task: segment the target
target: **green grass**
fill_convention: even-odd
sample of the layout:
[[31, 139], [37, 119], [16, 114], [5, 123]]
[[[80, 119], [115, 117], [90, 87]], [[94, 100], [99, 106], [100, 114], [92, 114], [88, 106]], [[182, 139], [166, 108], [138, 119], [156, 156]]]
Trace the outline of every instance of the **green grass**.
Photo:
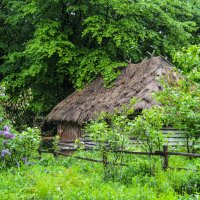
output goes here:
[[[25, 200], [29, 199], [60, 200], [107, 200], [130, 200], [134, 199], [149, 200], [198, 199], [198, 194], [200, 190], [200, 173], [192, 170], [187, 171], [183, 170], [178, 171], [172, 170], [162, 171], [160, 166], [160, 159], [156, 160], [156, 171], [152, 174], [148, 172], [149, 160], [142, 157], [136, 157], [132, 159], [128, 158], [130, 163], [131, 163], [129, 167], [123, 167], [122, 171], [122, 175], [119, 179], [114, 181], [108, 180], [104, 180], [103, 175], [103, 169], [101, 164], [70, 158], [59, 158], [56, 160], [51, 156], [49, 155], [44, 157], [33, 165], [29, 166], [24, 166], [18, 169], [14, 168], [3, 171], [0, 174], [0, 200]], [[194, 169], [198, 169], [199, 163], [198, 159], [190, 160], [178, 157], [170, 157], [170, 164], [174, 166], [185, 167], [189, 167]], [[83, 156], [92, 156], [90, 154]]]

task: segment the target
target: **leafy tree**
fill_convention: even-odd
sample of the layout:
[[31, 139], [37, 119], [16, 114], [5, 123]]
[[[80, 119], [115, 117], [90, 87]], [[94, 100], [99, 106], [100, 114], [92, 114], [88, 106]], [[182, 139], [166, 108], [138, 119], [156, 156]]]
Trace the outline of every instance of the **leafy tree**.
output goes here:
[[182, 130], [184, 135], [187, 139], [187, 152], [195, 151], [195, 147], [196, 143], [200, 138], [199, 132], [200, 130], [200, 47], [195, 45], [188, 48], [184, 48], [179, 52], [175, 55], [174, 59], [181, 70], [182, 74], [182, 78], [177, 85], [170, 85], [162, 82], [164, 89], [163, 91], [157, 94], [158, 101], [162, 103], [164, 109], [164, 113], [168, 122], [178, 129]]
[[186, 81], [194, 82], [199, 84], [200, 82], [200, 45], [193, 45], [187, 48], [184, 48], [180, 51], [175, 54], [174, 59], [174, 60], [179, 68], [181, 69], [183, 74], [185, 75]]
[[166, 0], [161, 1], [159, 0], [150, 1], [140, 0], [136, 1], [130, 0], [90, 0], [44, 0], [2, 0], [0, 3], [0, 32], [1, 66], [0, 71], [3, 75], [3, 79], [8, 93], [10, 93], [13, 102], [18, 101], [19, 96], [24, 94], [27, 90], [31, 88], [33, 99], [31, 103], [30, 110], [38, 115], [47, 114], [52, 107], [59, 101], [72, 92], [74, 88], [82, 88], [83, 85], [91, 81], [99, 75], [103, 75], [106, 86], [119, 75], [118, 66], [124, 66], [126, 59], [132, 58], [132, 61], [137, 62], [143, 59], [146, 51], [156, 50], [156, 54], [162, 54], [170, 57], [183, 46], [197, 43], [199, 41], [200, 9], [200, 3], [189, 0], [176, 0], [172, 1]]
[[187, 151], [190, 152], [195, 150], [195, 146], [197, 141], [199, 140], [200, 120], [200, 90], [199, 85], [195, 84], [189, 84], [188, 81], [186, 85], [184, 81], [180, 81], [179, 85], [177, 86], [164, 85], [164, 89], [161, 93], [157, 94], [157, 100], [162, 103], [164, 109], [163, 114], [165, 115], [166, 123], [172, 125], [176, 128], [183, 131], [183, 136], [187, 137]]

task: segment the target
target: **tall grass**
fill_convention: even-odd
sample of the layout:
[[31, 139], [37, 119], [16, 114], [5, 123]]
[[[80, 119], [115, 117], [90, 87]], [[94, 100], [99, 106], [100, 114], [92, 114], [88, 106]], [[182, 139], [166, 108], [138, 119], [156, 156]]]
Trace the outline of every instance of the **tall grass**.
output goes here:
[[[57, 160], [49, 155], [36, 162], [31, 166], [25, 166], [18, 168], [14, 168], [0, 172], [0, 200], [26, 200], [28, 199], [33, 200], [37, 199], [46, 200], [63, 200], [67, 199], [72, 200], [130, 200], [134, 199], [143, 200], [161, 200], [190, 199], [197, 199], [200, 191], [200, 174], [198, 171], [188, 170], [171, 170], [163, 171], [159, 168], [160, 160], [152, 161], [140, 157], [128, 158], [130, 165], [127, 167], [123, 167], [123, 172], [121, 177], [117, 180], [112, 181], [103, 179], [103, 173], [102, 165], [98, 163], [93, 163], [86, 161], [74, 159], [73, 157], [69, 158], [58, 158]], [[179, 166], [189, 167], [198, 170], [199, 163], [198, 159], [190, 160], [175, 157], [177, 158], [171, 158], [170, 163], [175, 166]], [[150, 173], [151, 162], [155, 162], [157, 167], [154, 173]], [[87, 154], [86, 156], [94, 156], [94, 154]]]

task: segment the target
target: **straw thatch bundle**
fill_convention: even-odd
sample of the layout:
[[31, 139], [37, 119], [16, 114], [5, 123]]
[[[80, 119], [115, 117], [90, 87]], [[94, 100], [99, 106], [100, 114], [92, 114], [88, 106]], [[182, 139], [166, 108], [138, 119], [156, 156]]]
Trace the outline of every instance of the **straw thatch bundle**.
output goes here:
[[145, 108], [149, 108], [157, 103], [151, 98], [151, 93], [162, 89], [157, 79], [159, 77], [166, 75], [173, 81], [176, 81], [178, 78], [176, 74], [172, 69], [172, 67], [166, 60], [161, 57], [155, 57], [151, 59], [138, 64], [129, 64], [128, 67], [121, 69], [121, 75], [117, 79], [114, 84], [112, 88], [103, 88], [103, 81], [102, 76], [98, 78], [89, 85], [85, 87], [82, 91], [76, 91], [69, 96], [57, 105], [51, 112], [48, 116], [48, 121], [63, 121], [71, 123], [75, 123], [80, 124], [96, 117], [99, 113], [103, 111], [113, 113], [115, 109], [119, 109], [123, 104], [129, 104], [130, 100], [134, 97], [138, 99], [138, 103], [135, 105], [135, 109], [140, 110]]

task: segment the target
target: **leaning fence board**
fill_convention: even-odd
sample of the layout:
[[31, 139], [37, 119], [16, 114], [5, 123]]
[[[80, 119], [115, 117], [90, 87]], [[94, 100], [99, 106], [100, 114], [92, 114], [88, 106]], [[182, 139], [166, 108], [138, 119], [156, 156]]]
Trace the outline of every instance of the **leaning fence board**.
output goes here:
[[[101, 163], [105, 162], [103, 160], [99, 160], [91, 158], [82, 157], [78, 156], [73, 156], [73, 158], [84, 160], [89, 161], [100, 163]], [[121, 163], [116, 163], [106, 162], [105, 164], [119, 165], [123, 166], [127, 166], [127, 164]], [[62, 155], [68, 156], [70, 155], [60, 152], [55, 152]]]

